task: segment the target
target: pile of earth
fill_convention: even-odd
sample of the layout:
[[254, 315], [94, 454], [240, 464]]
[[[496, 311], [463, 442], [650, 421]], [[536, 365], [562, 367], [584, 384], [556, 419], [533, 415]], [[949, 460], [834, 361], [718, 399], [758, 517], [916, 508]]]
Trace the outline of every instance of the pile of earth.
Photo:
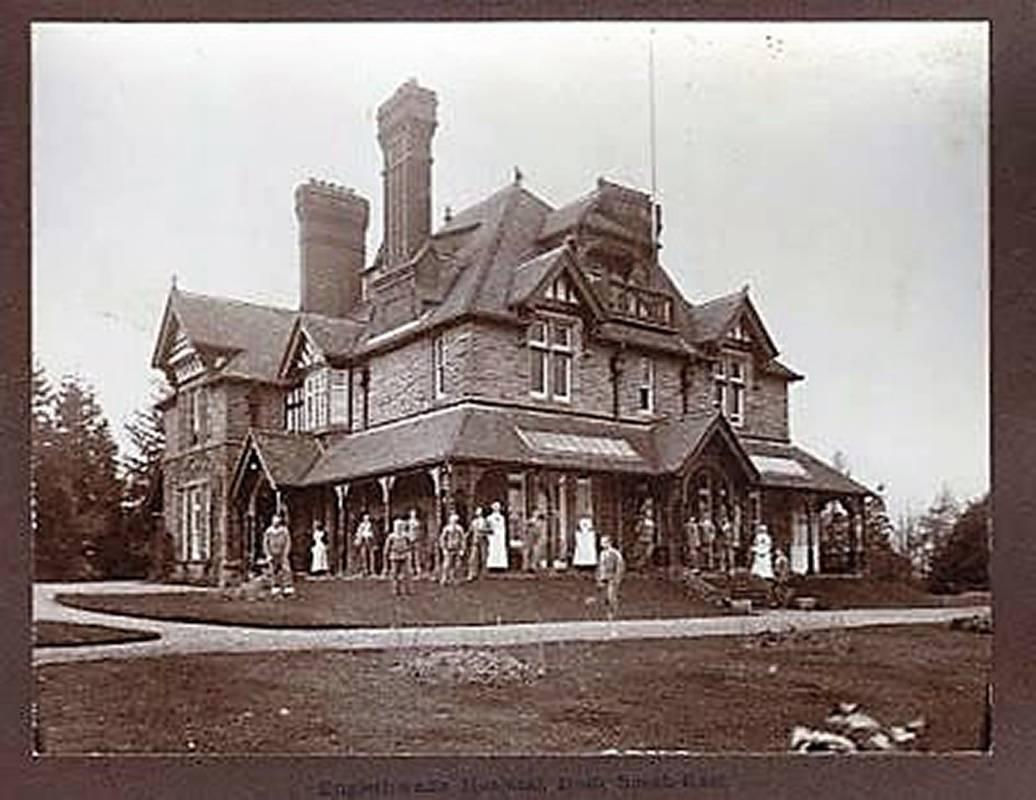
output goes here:
[[829, 652], [842, 656], [851, 654], [854, 648], [850, 634], [843, 630], [804, 630], [791, 627], [783, 630], [768, 629], [744, 638], [741, 646], [746, 649], [778, 648], [787, 647]]
[[416, 655], [394, 665], [392, 669], [422, 683], [433, 683], [495, 685], [530, 682], [543, 675], [543, 670], [509, 653], [478, 649], [455, 649], [437, 650]]

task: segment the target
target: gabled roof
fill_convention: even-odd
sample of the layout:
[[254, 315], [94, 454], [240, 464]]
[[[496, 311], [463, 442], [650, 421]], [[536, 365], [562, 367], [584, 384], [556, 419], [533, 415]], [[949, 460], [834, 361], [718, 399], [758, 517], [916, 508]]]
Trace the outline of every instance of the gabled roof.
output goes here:
[[521, 263], [514, 267], [508, 299], [508, 306], [528, 304], [552, 281], [560, 275], [565, 274], [578, 293], [581, 302], [587, 306], [596, 318], [602, 317], [604, 313], [603, 306], [583, 272], [577, 267], [573, 257], [572, 248], [567, 242], [541, 255]]
[[745, 317], [769, 357], [773, 358], [779, 352], [749, 296], [747, 285], [737, 292], [717, 298], [691, 308], [689, 331], [695, 343], [715, 342], [723, 338], [740, 318]]
[[801, 448], [789, 443], [745, 437], [740, 440], [747, 454], [759, 468], [761, 485], [765, 487], [809, 489], [815, 491], [858, 495], [873, 494], [870, 490]]
[[240, 480], [242, 471], [253, 455], [257, 458], [268, 480], [276, 488], [303, 486], [306, 475], [324, 450], [316, 437], [308, 434], [252, 429], [246, 438], [234, 470], [232, 485], [236, 486]]
[[354, 348], [365, 328], [365, 321], [355, 319], [331, 317], [310, 312], [302, 312], [299, 316], [299, 325], [329, 361], [348, 355]]
[[724, 416], [716, 411], [669, 418], [657, 424], [654, 429], [657, 463], [660, 472], [674, 472], [679, 470], [690, 460], [698, 456], [713, 438], [719, 438], [734, 458], [741, 466], [749, 480], [757, 480], [758, 473]]
[[267, 381], [276, 380], [281, 359], [297, 313], [289, 309], [187, 292], [174, 288], [170, 291], [152, 362], [153, 366], [160, 367], [170, 338], [177, 326], [197, 350], [223, 354], [227, 360], [221, 369], [222, 374]]

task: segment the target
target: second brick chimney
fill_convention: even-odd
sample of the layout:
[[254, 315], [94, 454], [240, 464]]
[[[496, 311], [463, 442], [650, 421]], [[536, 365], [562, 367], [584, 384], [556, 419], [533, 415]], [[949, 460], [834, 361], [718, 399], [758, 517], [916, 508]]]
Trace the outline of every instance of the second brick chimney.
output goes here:
[[329, 182], [310, 179], [308, 183], [298, 185], [295, 194], [295, 208], [299, 226], [300, 262], [300, 310], [335, 316], [348, 315], [359, 302], [361, 274], [365, 264], [365, 239], [369, 216], [369, 202], [350, 189]]
[[389, 268], [404, 262], [413, 256], [429, 236], [431, 229], [431, 141], [437, 124], [436, 113], [437, 100], [434, 92], [419, 85], [412, 79], [402, 85], [377, 111], [378, 139], [384, 158], [383, 180], [384, 246], [384, 265]]

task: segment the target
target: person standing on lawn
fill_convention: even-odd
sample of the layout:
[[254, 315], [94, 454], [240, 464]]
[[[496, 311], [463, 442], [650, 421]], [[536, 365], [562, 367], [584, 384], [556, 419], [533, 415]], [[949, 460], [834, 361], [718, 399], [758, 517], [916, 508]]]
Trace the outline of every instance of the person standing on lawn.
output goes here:
[[[487, 559], [491, 530], [488, 522], [483, 515], [482, 507], [476, 507], [469, 527], [466, 545], [468, 557], [467, 572], [467, 581], [474, 581], [484, 574], [487, 564]], [[457, 515], [451, 515], [454, 520]]]
[[275, 596], [295, 594], [292, 582], [292, 573], [290, 561], [291, 539], [290, 532], [284, 524], [284, 517], [278, 512], [273, 515], [270, 526], [263, 533], [263, 549], [271, 571], [271, 594]]
[[392, 583], [393, 595], [407, 595], [411, 594], [409, 570], [412, 551], [412, 542], [408, 535], [406, 522], [402, 519], [395, 519], [393, 523], [393, 527], [385, 542], [383, 560], [387, 564]]
[[596, 576], [596, 583], [603, 592], [608, 618], [614, 619], [619, 607], [619, 589], [625, 570], [625, 562], [620, 552], [612, 546], [611, 536], [605, 535], [601, 537], [601, 549], [598, 562]]
[[777, 548], [773, 560], [774, 581], [771, 586], [771, 604], [782, 608], [786, 607], [790, 598], [790, 562], [783, 549]]
[[446, 524], [441, 531], [438, 544], [442, 555], [442, 573], [440, 577], [441, 585], [453, 585], [458, 582], [464, 553], [465, 533], [456, 513], [451, 513]]
[[354, 541], [357, 548], [363, 577], [369, 577], [375, 573], [375, 534], [369, 513], [364, 513], [356, 532]]

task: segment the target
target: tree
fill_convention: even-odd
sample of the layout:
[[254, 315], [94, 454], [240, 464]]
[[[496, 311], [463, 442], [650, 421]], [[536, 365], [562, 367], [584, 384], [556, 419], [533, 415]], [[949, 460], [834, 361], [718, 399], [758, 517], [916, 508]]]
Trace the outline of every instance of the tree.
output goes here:
[[934, 554], [944, 545], [960, 515], [960, 505], [947, 486], [943, 486], [931, 505], [925, 513], [919, 517], [908, 532], [907, 542], [908, 552], [915, 572], [918, 576], [926, 579], [930, 576]]
[[947, 537], [939, 545], [933, 554], [929, 579], [929, 587], [935, 592], [953, 592], [972, 589], [985, 589], [989, 587], [988, 568], [992, 519], [990, 498], [988, 494], [970, 502], [956, 521]]
[[879, 579], [890, 580], [900, 580], [908, 578], [910, 574], [910, 560], [895, 551], [893, 544], [895, 529], [888, 515], [883, 485], [879, 484], [876, 488], [876, 494], [865, 498], [863, 511], [864, 521], [864, 563], [868, 574]]
[[125, 472], [124, 513], [124, 537], [128, 551], [125, 567], [126, 574], [141, 575], [151, 573], [152, 577], [158, 577], [163, 567], [163, 561], [155, 518], [161, 514], [162, 490], [162, 460], [165, 448], [165, 435], [162, 414], [157, 404], [168, 389], [157, 382], [152, 385], [151, 397], [145, 406], [135, 411], [132, 418], [125, 427], [132, 448], [122, 461]]
[[41, 369], [34, 371], [32, 464], [36, 521], [34, 529], [34, 555], [37, 578], [94, 578], [107, 574], [118, 557], [121, 545], [120, 508], [122, 485], [117, 473], [117, 449], [107, 421], [90, 386], [77, 377], [66, 377], [56, 394], [49, 393], [45, 373]]

